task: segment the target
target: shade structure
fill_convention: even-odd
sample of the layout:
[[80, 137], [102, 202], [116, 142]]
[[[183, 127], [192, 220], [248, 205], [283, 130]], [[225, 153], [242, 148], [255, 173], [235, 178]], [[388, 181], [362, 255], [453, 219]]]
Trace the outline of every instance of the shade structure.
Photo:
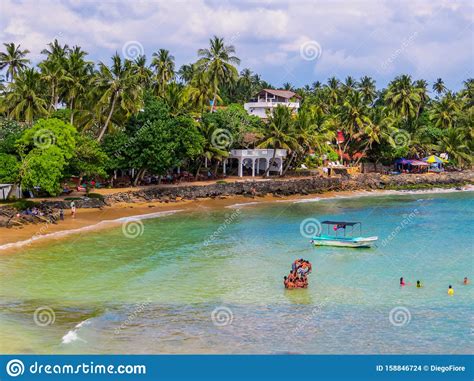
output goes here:
[[431, 155], [427, 157], [422, 159], [424, 162], [431, 163], [443, 163], [446, 161], [435, 155]]
[[414, 166], [429, 166], [430, 164], [426, 162], [418, 160], [409, 160], [411, 165]]
[[397, 159], [395, 162], [395, 164], [400, 164], [405, 165], [410, 164], [411, 161], [404, 158], [399, 158], [401, 159]]

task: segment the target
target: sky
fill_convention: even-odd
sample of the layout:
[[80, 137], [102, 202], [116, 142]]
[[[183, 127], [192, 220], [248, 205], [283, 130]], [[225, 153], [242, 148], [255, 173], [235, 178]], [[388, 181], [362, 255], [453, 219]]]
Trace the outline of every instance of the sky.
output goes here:
[[90, 53], [89, 59], [108, 63], [115, 52], [132, 59], [142, 52], [150, 59], [153, 52], [161, 48], [168, 49], [175, 58], [177, 66], [196, 61], [197, 50], [208, 46], [209, 39], [214, 35], [224, 38], [228, 44], [233, 44], [241, 61], [239, 69], [248, 68], [277, 87], [286, 82], [298, 87], [318, 81], [325, 82], [331, 75], [343, 79], [349, 75], [359, 78], [364, 75], [372, 76], [381, 88], [398, 74], [410, 74], [415, 79], [423, 78], [431, 83], [441, 76], [449, 88], [456, 90], [462, 87], [462, 82], [473, 76], [474, 58], [474, 1], [466, 0], [387, 0], [353, 0], [186, 0], [149, 0], [86, 1], [80, 0], [0, 0], [0, 42], [16, 42], [31, 51], [30, 57], [35, 64], [42, 58], [40, 53], [47, 43], [57, 38], [61, 43], [81, 46]]

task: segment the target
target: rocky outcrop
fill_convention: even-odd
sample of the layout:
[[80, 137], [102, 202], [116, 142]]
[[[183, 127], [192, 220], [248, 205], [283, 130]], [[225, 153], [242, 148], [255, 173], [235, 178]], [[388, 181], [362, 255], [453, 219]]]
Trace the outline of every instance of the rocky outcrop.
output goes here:
[[425, 188], [444, 186], [455, 186], [474, 182], [474, 172], [455, 172], [432, 175], [421, 175], [407, 174], [392, 176], [377, 174], [362, 174], [336, 178], [318, 177], [290, 179], [274, 179], [266, 181], [250, 181], [212, 184], [200, 186], [200, 185], [170, 187], [162, 188], [158, 187], [132, 192], [119, 192], [106, 197], [105, 202], [111, 204], [118, 202], [139, 202], [154, 201], [171, 202], [180, 199], [192, 200], [199, 198], [213, 198], [237, 195], [256, 196], [263, 196], [271, 194], [277, 196], [304, 195], [321, 193], [329, 191], [370, 190], [382, 189]]
[[[474, 183], [474, 171], [464, 171], [462, 172], [448, 172], [440, 174], [426, 175], [405, 174], [399, 175], [384, 175], [375, 173], [363, 174], [341, 177], [325, 177], [317, 176], [302, 178], [261, 180], [257, 181], [251, 180], [239, 182], [225, 182], [206, 185], [186, 185], [171, 187], [162, 187], [156, 186], [137, 191], [119, 192], [99, 198], [82, 198], [74, 201], [77, 208], [101, 208], [118, 203], [154, 202], [158, 201], [165, 203], [202, 198], [224, 198], [238, 195], [243, 196], [256, 197], [270, 195], [278, 197], [294, 195], [302, 195], [315, 194], [332, 191], [372, 190], [383, 189], [408, 189], [446, 187], [454, 187]], [[57, 214], [60, 209], [70, 209], [71, 199], [62, 201], [45, 201], [38, 204], [38, 208], [43, 212], [41, 217], [23, 216], [15, 217], [18, 211], [11, 207], [6, 206], [0, 207], [0, 226], [13, 226], [17, 224], [44, 222], [50, 221], [55, 223], [57, 219]]]

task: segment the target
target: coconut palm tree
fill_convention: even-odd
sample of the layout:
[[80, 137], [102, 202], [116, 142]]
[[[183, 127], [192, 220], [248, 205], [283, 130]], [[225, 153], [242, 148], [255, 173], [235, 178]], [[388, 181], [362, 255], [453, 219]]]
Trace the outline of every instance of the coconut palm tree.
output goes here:
[[330, 78], [329, 78], [326, 85], [324, 85], [327, 95], [328, 103], [330, 106], [334, 106], [338, 103], [339, 99], [340, 86], [340, 82], [336, 77], [332, 77]]
[[263, 131], [263, 135], [258, 147], [261, 148], [270, 148], [274, 150], [272, 158], [269, 163], [268, 167], [264, 174], [265, 177], [268, 176], [270, 168], [275, 163], [276, 149], [282, 149], [293, 150], [297, 149], [298, 144], [293, 127], [292, 112], [290, 108], [280, 105], [278, 105], [269, 116], [268, 121]]
[[5, 52], [0, 52], [0, 70], [6, 69], [6, 81], [12, 81], [15, 77], [18, 72], [26, 68], [31, 61], [25, 57], [30, 51], [26, 49], [22, 50], [20, 48], [21, 45], [16, 45], [12, 42], [13, 43], [4, 43], [6, 50]]
[[64, 65], [64, 73], [61, 86], [62, 88], [62, 96], [70, 111], [70, 124], [74, 124], [75, 109], [78, 107], [85, 96], [88, 86], [92, 82], [93, 67], [93, 63], [86, 60], [87, 53], [78, 46], [74, 46], [70, 51]]
[[171, 55], [169, 51], [165, 49], [159, 49], [158, 52], [153, 53], [152, 57], [153, 57], [151, 65], [155, 70], [156, 85], [156, 93], [160, 95], [164, 94], [165, 88], [168, 83], [174, 78], [175, 74], [175, 59], [173, 55]]
[[180, 67], [180, 68], [178, 72], [178, 75], [182, 82], [186, 84], [190, 83], [194, 76], [196, 71], [194, 65], [192, 64], [185, 64]]
[[238, 73], [236, 68], [234, 65], [240, 64], [240, 59], [234, 55], [235, 51], [235, 47], [232, 45], [225, 45], [223, 38], [215, 36], [209, 41], [210, 45], [208, 49], [199, 49], [198, 52], [199, 59], [196, 64], [198, 69], [203, 72], [207, 73], [207, 77], [212, 88], [213, 94], [211, 112], [212, 112], [215, 106], [220, 86], [224, 84], [228, 84], [236, 81], [238, 77]]
[[375, 82], [371, 77], [365, 76], [363, 77], [362, 77], [358, 83], [357, 87], [360, 92], [361, 92], [364, 102], [369, 105], [373, 103], [377, 94], [375, 83]]
[[15, 81], [10, 84], [9, 90], [5, 98], [5, 106], [10, 117], [20, 121], [24, 121], [31, 124], [35, 118], [47, 115], [47, 103], [43, 97], [40, 77], [40, 73], [33, 68], [28, 68], [15, 73]]
[[438, 78], [435, 82], [432, 87], [436, 94], [439, 96], [444, 93], [445, 93], [447, 89], [442, 78]]
[[139, 81], [141, 85], [145, 88], [149, 86], [151, 81], [152, 76], [153, 74], [151, 69], [147, 66], [146, 57], [145, 55], [138, 55], [133, 62], [134, 64], [134, 69], [136, 73], [138, 81]]
[[473, 160], [473, 154], [469, 147], [467, 143], [467, 137], [465, 133], [462, 129], [449, 128], [446, 133], [441, 139], [439, 143], [436, 147], [439, 151], [445, 152], [449, 154], [450, 158], [455, 162], [457, 167], [462, 168], [472, 164]]
[[454, 127], [456, 120], [458, 114], [460, 110], [459, 103], [455, 97], [452, 93], [448, 92], [446, 95], [437, 102], [435, 102], [430, 114], [430, 119], [434, 122], [436, 127], [447, 129]]
[[108, 127], [112, 117], [117, 108], [129, 115], [134, 112], [138, 112], [142, 105], [143, 93], [139, 78], [133, 69], [133, 65], [131, 61], [127, 60], [122, 61], [121, 57], [116, 53], [112, 58], [112, 65], [110, 67], [100, 61], [99, 66], [99, 70], [94, 81], [97, 86], [101, 89], [102, 93], [101, 97], [98, 103], [98, 107], [106, 106], [108, 110], [107, 118], [104, 124], [100, 129], [97, 141], [101, 141]]
[[391, 82], [389, 83], [387, 91], [385, 94], [385, 101], [389, 108], [406, 121], [416, 116], [421, 101], [420, 90], [415, 88], [409, 75], [402, 75], [397, 77]]

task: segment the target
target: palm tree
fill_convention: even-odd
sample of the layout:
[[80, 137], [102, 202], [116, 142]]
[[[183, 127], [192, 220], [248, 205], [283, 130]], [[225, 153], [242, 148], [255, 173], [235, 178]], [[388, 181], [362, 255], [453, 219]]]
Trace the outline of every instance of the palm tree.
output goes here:
[[[193, 78], [190, 84], [186, 87], [186, 91], [188, 98], [192, 104], [194, 108], [202, 114], [212, 98], [214, 94], [208, 78], [207, 73], [203, 72], [197, 72]], [[218, 95], [216, 100], [220, 101], [220, 97]]]
[[435, 103], [431, 111], [430, 119], [434, 122], [436, 127], [447, 129], [454, 127], [457, 116], [460, 110], [458, 102], [455, 98], [454, 94], [448, 92], [442, 99]]
[[385, 97], [385, 101], [389, 107], [391, 109], [398, 115], [407, 120], [415, 117], [418, 110], [420, 102], [421, 102], [420, 91], [415, 88], [412, 83], [410, 75], [397, 76], [391, 83], [390, 81]]
[[204, 138], [203, 153], [203, 159], [199, 160], [199, 164], [195, 175], [196, 179], [198, 178], [202, 165], [205, 162], [212, 163], [212, 161], [216, 161], [215, 170], [215, 174], [217, 171], [217, 169], [220, 162], [225, 159], [229, 156], [228, 147], [220, 147], [215, 141], [216, 133], [219, 133], [219, 128], [213, 123], [207, 123], [203, 122], [199, 124], [199, 127], [201, 134]]
[[75, 110], [84, 96], [92, 79], [93, 63], [85, 60], [87, 53], [77, 46], [76, 46], [71, 49], [65, 62], [64, 69], [63, 83], [62, 86], [63, 97], [70, 111], [70, 124], [74, 125], [74, 120]]
[[441, 140], [436, 147], [439, 151], [447, 152], [451, 158], [455, 161], [456, 165], [460, 168], [470, 165], [473, 161], [473, 157], [472, 152], [469, 148], [469, 146], [466, 142], [468, 140], [465, 133], [462, 129], [450, 128], [446, 132], [446, 133], [441, 139]]
[[377, 94], [375, 83], [375, 82], [371, 77], [365, 76], [360, 79], [360, 81], [358, 84], [358, 89], [362, 94], [363, 99], [365, 103], [370, 104], [372, 104]]
[[441, 79], [443, 78], [438, 78], [432, 87], [433, 89], [437, 94], [439, 96], [445, 92], [447, 90], [443, 80]]
[[139, 80], [133, 68], [132, 62], [128, 60], [123, 61], [117, 52], [112, 58], [112, 65], [109, 67], [100, 61], [99, 66], [99, 71], [96, 76], [95, 83], [103, 92], [103, 93], [98, 103], [98, 107], [105, 106], [109, 109], [107, 118], [104, 124], [101, 128], [98, 137], [98, 141], [101, 141], [108, 127], [117, 106], [127, 114], [138, 112], [142, 104], [142, 88]]
[[231, 83], [236, 81], [238, 77], [238, 73], [236, 67], [232, 65], [240, 65], [240, 59], [232, 54], [236, 53], [234, 45], [225, 45], [223, 38], [215, 36], [209, 41], [210, 45], [208, 49], [198, 49], [198, 55], [200, 58], [197, 62], [197, 66], [200, 71], [207, 73], [207, 77], [212, 88], [213, 94], [213, 100], [211, 108], [211, 113], [215, 107], [220, 85]]
[[61, 46], [56, 38], [53, 42], [48, 43], [48, 48], [41, 51], [41, 54], [47, 55], [47, 59], [59, 61], [65, 61], [68, 53], [69, 51], [69, 46], [66, 44]]
[[20, 45], [16, 46], [13, 42], [11, 43], [6, 43], [2, 44], [6, 47], [6, 52], [0, 52], [0, 70], [7, 69], [6, 74], [6, 80], [13, 80], [18, 72], [26, 68], [30, 60], [24, 57], [31, 51], [26, 49], [21, 51]]
[[15, 74], [15, 81], [10, 84], [9, 90], [5, 98], [5, 105], [9, 116], [19, 121], [24, 121], [30, 124], [35, 118], [47, 115], [47, 102], [43, 99], [40, 78], [40, 73], [33, 68], [27, 68]]
[[46, 60], [38, 64], [40, 69], [41, 79], [43, 81], [47, 84], [50, 90], [50, 100], [48, 108], [49, 111], [55, 110], [57, 105], [59, 101], [59, 83], [64, 80], [65, 71], [63, 67], [59, 61], [53, 60]]
[[328, 97], [329, 105], [334, 107], [337, 103], [339, 99], [339, 87], [340, 83], [338, 79], [336, 77], [332, 77], [328, 79], [327, 84], [323, 86], [326, 89]]
[[147, 87], [150, 83], [152, 75], [153, 74], [150, 68], [147, 66], [146, 61], [146, 56], [144, 55], [140, 55], [135, 58], [134, 62], [134, 69], [136, 73], [138, 80], [143, 87]]
[[173, 55], [171, 55], [169, 51], [165, 49], [159, 49], [158, 53], [153, 53], [152, 57], [153, 57], [151, 65], [155, 70], [156, 82], [157, 94], [161, 96], [164, 92], [166, 85], [174, 78], [175, 74], [175, 65], [174, 61], [175, 59]]
[[264, 174], [265, 177], [268, 176], [270, 168], [275, 163], [276, 149], [283, 149], [292, 150], [297, 149], [298, 142], [294, 133], [292, 117], [292, 109], [282, 105], [278, 105], [269, 116], [268, 121], [263, 131], [263, 136], [257, 148], [270, 148], [274, 150], [273, 155]]
[[181, 80], [182, 81], [186, 84], [190, 83], [193, 78], [195, 74], [195, 68], [193, 64], [185, 64], [180, 67], [180, 68], [178, 72], [178, 75]]

